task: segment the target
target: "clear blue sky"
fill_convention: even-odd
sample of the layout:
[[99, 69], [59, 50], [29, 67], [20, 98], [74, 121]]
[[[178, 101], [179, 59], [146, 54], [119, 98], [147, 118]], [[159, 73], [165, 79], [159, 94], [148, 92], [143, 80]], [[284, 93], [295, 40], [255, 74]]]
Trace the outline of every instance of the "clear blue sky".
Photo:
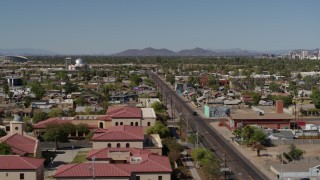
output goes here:
[[113, 53], [132, 48], [142, 49], [147, 47], [166, 48], [173, 50], [190, 49], [196, 47], [211, 49], [239, 48], [253, 50], [270, 50], [304, 48], [320, 48], [320, 0], [222, 0], [218, 1], [212, 0], [112, 0], [54, 0], [50, 1], [36, 0], [7, 0], [0, 2], [0, 48], [37, 48], [62, 53], [80, 54], [85, 53]]

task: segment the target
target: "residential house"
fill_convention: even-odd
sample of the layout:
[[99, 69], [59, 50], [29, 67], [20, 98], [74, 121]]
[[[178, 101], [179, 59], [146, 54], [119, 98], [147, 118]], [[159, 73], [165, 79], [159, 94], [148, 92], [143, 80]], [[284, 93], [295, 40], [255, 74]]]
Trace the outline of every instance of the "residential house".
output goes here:
[[44, 178], [44, 159], [33, 158], [14, 155], [0, 155], [0, 179], [3, 180], [43, 180]]
[[41, 109], [50, 108], [52, 107], [52, 105], [51, 103], [50, 105], [48, 100], [38, 100], [36, 101], [32, 101], [31, 103], [31, 107], [33, 108], [37, 108]]
[[129, 102], [130, 100], [134, 100], [138, 97], [135, 94], [131, 93], [114, 93], [116, 94], [112, 94], [110, 97], [110, 98], [111, 103], [119, 104], [123, 104]]
[[230, 107], [226, 106], [220, 106], [218, 105], [214, 106], [204, 105], [203, 110], [205, 116], [208, 117], [228, 117], [230, 114]]
[[31, 108], [16, 108], [12, 109], [12, 110], [11, 114], [16, 114], [22, 117], [32, 117], [33, 113], [33, 109]]

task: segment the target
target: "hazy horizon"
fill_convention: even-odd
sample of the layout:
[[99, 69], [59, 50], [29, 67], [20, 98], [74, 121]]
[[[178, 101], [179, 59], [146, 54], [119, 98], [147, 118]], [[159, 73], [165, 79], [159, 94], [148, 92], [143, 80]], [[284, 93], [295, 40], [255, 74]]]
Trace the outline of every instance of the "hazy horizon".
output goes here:
[[0, 16], [2, 24], [0, 37], [1, 41], [0, 49], [40, 49], [65, 54], [111, 54], [121, 52], [128, 49], [143, 49], [149, 47], [159, 49], [164, 48], [175, 51], [199, 47], [205, 49], [231, 49], [238, 48], [246, 50], [267, 51], [299, 49], [312, 49], [319, 48], [319, 43], [317, 37], [320, 31], [320, 25], [317, 18], [320, 1], [314, 0], [307, 1], [291, 0], [275, 1], [277, 0], [263, 1], [246, 0], [240, 1], [196, 1], [150, 1], [146, 0], [136, 1], [118, 1], [114, 0], [106, 1], [98, 0], [94, 1], [74, 0], [65, 1], [61, 0], [53, 1], [44, 1], [36, 0], [24, 1], [13, 0], [0, 2], [1, 9]]

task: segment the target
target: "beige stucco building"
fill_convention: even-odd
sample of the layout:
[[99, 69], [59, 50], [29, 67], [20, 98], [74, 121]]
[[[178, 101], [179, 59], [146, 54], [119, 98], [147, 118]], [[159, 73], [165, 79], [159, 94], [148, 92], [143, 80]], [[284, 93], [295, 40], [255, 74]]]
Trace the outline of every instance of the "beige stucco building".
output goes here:
[[34, 157], [41, 157], [42, 155], [41, 149], [41, 145], [38, 139], [35, 138], [28, 135], [25, 131], [25, 123], [20, 116], [14, 115], [14, 119], [10, 122], [10, 128], [7, 128], [7, 135], [1, 138], [0, 137], [0, 142], [3, 142], [7, 144], [11, 147], [12, 153], [15, 154], [23, 156]]
[[0, 179], [3, 180], [43, 180], [44, 178], [44, 159], [41, 159], [26, 157], [17, 156], [13, 155], [7, 155], [5, 156], [0, 156]]

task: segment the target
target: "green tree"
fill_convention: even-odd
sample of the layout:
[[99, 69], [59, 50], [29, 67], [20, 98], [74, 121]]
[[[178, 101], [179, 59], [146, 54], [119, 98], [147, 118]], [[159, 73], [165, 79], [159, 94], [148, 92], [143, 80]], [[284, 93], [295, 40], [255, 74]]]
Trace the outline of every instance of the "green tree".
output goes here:
[[191, 133], [188, 137], [188, 142], [194, 145], [196, 145], [197, 141], [197, 134], [195, 133]]
[[148, 78], [144, 78], [143, 80], [145, 84], [150, 85], [150, 86], [154, 85], [154, 81], [152, 81], [152, 80]]
[[24, 104], [25, 108], [28, 108], [30, 106], [32, 99], [31, 97], [27, 96], [24, 101], [25, 101]]
[[254, 128], [254, 132], [251, 138], [251, 141], [254, 142], [258, 142], [259, 144], [263, 142], [266, 138], [266, 136], [264, 132], [263, 133], [262, 129], [256, 128]]
[[9, 95], [10, 100], [12, 100], [14, 93], [10, 91], [8, 95]]
[[273, 92], [278, 92], [280, 89], [280, 85], [274, 82], [271, 82], [269, 85], [269, 89]]
[[256, 105], [258, 105], [261, 98], [261, 94], [259, 93], [253, 93], [253, 96], [252, 97], [254, 102], [252, 102]]
[[101, 89], [102, 89], [102, 92], [106, 100], [109, 100], [109, 95], [110, 89], [109, 85], [103, 85]]
[[292, 91], [297, 91], [297, 83], [294, 81], [290, 81], [289, 84], [289, 90]]
[[48, 118], [48, 114], [45, 112], [37, 112], [39, 113], [35, 113], [32, 118], [32, 122], [35, 124], [39, 122], [47, 119]]
[[217, 90], [219, 87], [219, 81], [213, 76], [209, 76], [208, 79], [208, 86], [213, 89]]
[[48, 113], [48, 117], [52, 118], [53, 117], [61, 117], [64, 113], [62, 109], [60, 108], [54, 108]]
[[9, 87], [7, 83], [4, 83], [3, 88], [3, 92], [4, 90], [5, 95], [8, 95], [10, 90], [9, 91]]
[[119, 76], [118, 76], [115, 81], [115, 83], [122, 83], [122, 78]]
[[219, 179], [220, 175], [220, 172], [221, 164], [217, 157], [215, 157], [215, 155], [210, 150], [202, 148], [194, 148], [191, 154], [192, 158], [198, 162], [201, 166], [203, 166], [205, 173], [208, 179]]
[[242, 131], [242, 127], [239, 127], [233, 131], [232, 134], [235, 135], [236, 138], [240, 138], [242, 134], [241, 135]]
[[0, 137], [6, 136], [7, 135], [6, 131], [0, 128]]
[[199, 84], [199, 78], [194, 76], [189, 76], [188, 79], [187, 83], [188, 82], [190, 84], [194, 84], [192, 85]]
[[68, 75], [66, 71], [60, 71], [56, 73], [56, 75], [60, 80], [61, 81], [65, 81], [69, 80], [69, 79]]
[[68, 114], [68, 116], [76, 116], [77, 114], [75, 111], [75, 109], [69, 109]]
[[137, 86], [143, 81], [141, 77], [137, 75], [132, 75], [134, 76], [131, 76], [130, 80], [132, 85], [135, 86]]
[[153, 108], [156, 113], [163, 113], [165, 110], [165, 108], [161, 102], [157, 101], [153, 103], [152, 103], [151, 107]]
[[170, 131], [168, 127], [166, 125], [159, 121], [156, 121], [155, 125], [148, 129], [147, 132], [149, 134], [160, 134], [158, 135], [162, 138], [165, 138], [170, 136]]
[[81, 133], [85, 133], [85, 134], [89, 132], [89, 128], [88, 124], [82, 123], [75, 125], [76, 130]]
[[70, 93], [78, 91], [79, 89], [78, 90], [78, 85], [76, 84], [70, 83], [72, 82], [67, 81], [65, 85], [64, 86], [65, 92], [66, 94], [70, 94]]
[[172, 85], [174, 85], [175, 81], [175, 76], [172, 74], [166, 74], [166, 81], [170, 83]]
[[242, 128], [241, 134], [242, 138], [247, 142], [245, 143], [250, 143], [251, 137], [253, 136], [254, 132], [254, 128], [251, 126], [246, 126]]
[[87, 135], [85, 139], [89, 141], [91, 141], [94, 134], [94, 133], [90, 131]]
[[63, 123], [65, 124], [50, 124], [46, 126], [46, 131], [44, 135], [45, 142], [46, 141], [51, 142], [55, 142], [56, 146], [56, 150], [57, 149], [59, 148], [58, 143], [59, 142], [66, 142], [69, 134], [75, 132], [75, 128], [73, 124], [67, 123]]
[[220, 171], [221, 167], [221, 163], [217, 157], [209, 150], [207, 150], [204, 158], [201, 163], [204, 168], [204, 169], [207, 179], [214, 180], [219, 179], [221, 174]]
[[314, 88], [312, 91], [312, 95], [311, 93], [310, 98], [312, 99], [313, 103], [317, 109], [320, 109], [320, 92], [318, 88]]
[[169, 158], [171, 164], [174, 168], [174, 164], [180, 157], [181, 153], [183, 149], [183, 147], [178, 143], [177, 142], [175, 138], [169, 137], [168, 138], [164, 138], [162, 141], [163, 147], [163, 155], [167, 155]]
[[26, 127], [25, 128], [26, 132], [30, 133], [33, 132], [33, 127], [31, 123], [26, 123], [25, 125]]
[[297, 79], [301, 80], [302, 78], [302, 77], [301, 73], [298, 73], [296, 77]]
[[271, 99], [275, 102], [277, 100], [282, 100], [283, 101], [283, 105], [286, 107], [290, 106], [292, 103], [292, 96], [271, 96]]
[[304, 156], [302, 155], [306, 152], [305, 151], [298, 148], [297, 148], [295, 144], [291, 144], [289, 147], [289, 150], [288, 155], [294, 160], [298, 160]]
[[30, 85], [31, 87], [31, 91], [35, 94], [35, 98], [39, 100], [41, 100], [44, 95], [46, 91], [44, 87], [39, 83], [35, 83]]
[[82, 96], [78, 96], [80, 97], [77, 97], [74, 101], [76, 105], [78, 105], [83, 106], [86, 102], [85, 98]]
[[4, 143], [0, 143], [0, 155], [8, 155], [12, 154], [12, 150], [10, 146], [7, 144], [3, 142]]
[[243, 138], [248, 142], [246, 143], [251, 143], [260, 142], [264, 140], [265, 136], [262, 130], [256, 127], [252, 126], [246, 126], [243, 128], [242, 129], [241, 133]]
[[192, 151], [191, 155], [194, 160], [201, 163], [202, 162], [203, 162], [205, 157], [208, 150], [203, 148], [196, 148], [193, 150]]

